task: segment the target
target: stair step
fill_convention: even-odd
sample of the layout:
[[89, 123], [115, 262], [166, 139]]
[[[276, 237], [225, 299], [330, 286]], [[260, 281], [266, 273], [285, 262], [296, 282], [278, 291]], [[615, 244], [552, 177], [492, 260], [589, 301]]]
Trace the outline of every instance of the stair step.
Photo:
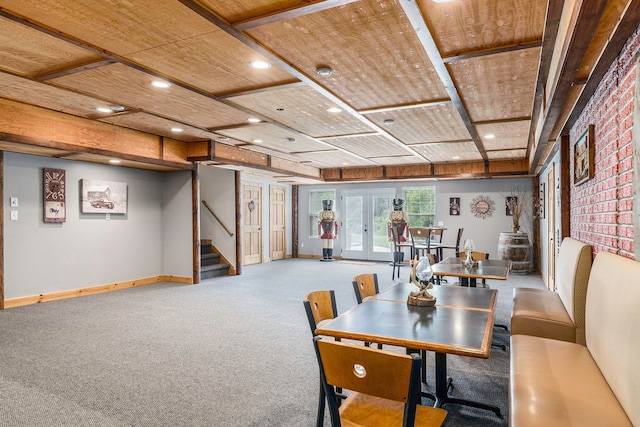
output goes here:
[[201, 243], [200, 250], [201, 248], [200, 252], [202, 255], [206, 254], [211, 253], [211, 249], [212, 245], [210, 244], [205, 244]]
[[215, 277], [225, 276], [228, 275], [229, 270], [230, 266], [229, 264], [213, 264], [215, 265], [203, 266], [201, 267], [200, 272], [201, 279], [203, 280]]
[[204, 253], [206, 254], [201, 254], [201, 266], [208, 266], [218, 264], [220, 263], [220, 254], [214, 253]]

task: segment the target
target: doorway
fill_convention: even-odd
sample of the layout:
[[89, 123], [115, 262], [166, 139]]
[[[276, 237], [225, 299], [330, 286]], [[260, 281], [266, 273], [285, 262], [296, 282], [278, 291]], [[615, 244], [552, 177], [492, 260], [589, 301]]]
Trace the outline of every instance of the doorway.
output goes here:
[[388, 236], [387, 226], [389, 213], [392, 209], [392, 201], [395, 196], [395, 190], [359, 190], [352, 192], [345, 192], [342, 196], [341, 229], [339, 235], [342, 240], [342, 258], [348, 259], [382, 261], [391, 260], [391, 248]]
[[253, 184], [243, 184], [242, 189], [242, 230], [243, 242], [242, 246], [243, 256], [243, 265], [262, 263], [262, 186]]
[[284, 259], [286, 255], [286, 247], [285, 218], [286, 206], [285, 201], [286, 191], [284, 187], [275, 186], [271, 185], [270, 188], [270, 205], [269, 209], [270, 235], [270, 260], [277, 260]]
[[547, 279], [547, 288], [556, 291], [555, 282], [555, 272], [556, 246], [559, 242], [555, 242], [555, 226], [555, 197], [555, 163], [552, 163], [547, 178], [547, 198], [546, 202], [547, 210], [547, 227], [548, 225], [547, 238], [548, 243], [547, 252], [548, 256]]

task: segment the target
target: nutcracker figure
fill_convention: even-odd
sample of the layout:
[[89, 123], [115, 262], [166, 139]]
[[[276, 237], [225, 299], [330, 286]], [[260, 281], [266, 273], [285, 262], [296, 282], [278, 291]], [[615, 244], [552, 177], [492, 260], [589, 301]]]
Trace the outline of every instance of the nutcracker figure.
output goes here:
[[[389, 212], [388, 233], [389, 241], [393, 240], [394, 232], [391, 231], [393, 228], [398, 237], [398, 243], [406, 242], [409, 236], [408, 234], [409, 230], [408, 223], [408, 214], [403, 210], [404, 200], [396, 197], [393, 201], [393, 211]], [[404, 257], [402, 252], [394, 252], [394, 261], [397, 263], [402, 262]], [[398, 257], [403, 259], [395, 259]]]
[[335, 261], [332, 257], [333, 249], [333, 240], [338, 238], [338, 226], [335, 212], [332, 210], [333, 206], [333, 200], [322, 200], [323, 210], [319, 212], [318, 231], [319, 238], [323, 241], [323, 257], [320, 261]]

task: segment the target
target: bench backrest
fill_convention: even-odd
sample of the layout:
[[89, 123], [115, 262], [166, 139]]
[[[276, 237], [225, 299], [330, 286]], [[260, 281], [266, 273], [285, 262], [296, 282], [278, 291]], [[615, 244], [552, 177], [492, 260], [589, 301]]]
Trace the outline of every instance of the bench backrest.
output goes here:
[[610, 387], [633, 425], [640, 426], [640, 369], [638, 365], [640, 358], [640, 262], [607, 252], [599, 252], [594, 261], [589, 281], [586, 303], [586, 345]]
[[577, 240], [567, 237], [562, 242], [556, 268], [556, 290], [576, 328], [576, 342], [585, 345], [585, 305], [587, 290], [592, 263], [592, 250], [591, 246]]

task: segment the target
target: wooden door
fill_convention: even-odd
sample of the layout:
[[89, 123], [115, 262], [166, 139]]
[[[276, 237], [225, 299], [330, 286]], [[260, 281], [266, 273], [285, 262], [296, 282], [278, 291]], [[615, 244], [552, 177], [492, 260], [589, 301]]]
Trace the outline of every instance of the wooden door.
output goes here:
[[243, 265], [248, 265], [262, 262], [262, 186], [254, 184], [243, 184], [242, 188], [243, 212], [242, 211], [243, 218], [242, 223], [243, 243], [242, 247], [243, 255]]
[[270, 241], [270, 260], [277, 260], [284, 259], [286, 255], [286, 248], [285, 217], [286, 207], [285, 200], [286, 192], [284, 187], [274, 186], [270, 186]]
[[555, 290], [555, 271], [556, 249], [556, 245], [560, 243], [555, 241], [555, 170], [555, 163], [552, 163], [547, 178], [547, 198], [546, 202], [547, 212], [548, 238], [547, 237], [548, 245], [547, 251], [548, 253], [548, 260], [547, 283], [548, 289]]

